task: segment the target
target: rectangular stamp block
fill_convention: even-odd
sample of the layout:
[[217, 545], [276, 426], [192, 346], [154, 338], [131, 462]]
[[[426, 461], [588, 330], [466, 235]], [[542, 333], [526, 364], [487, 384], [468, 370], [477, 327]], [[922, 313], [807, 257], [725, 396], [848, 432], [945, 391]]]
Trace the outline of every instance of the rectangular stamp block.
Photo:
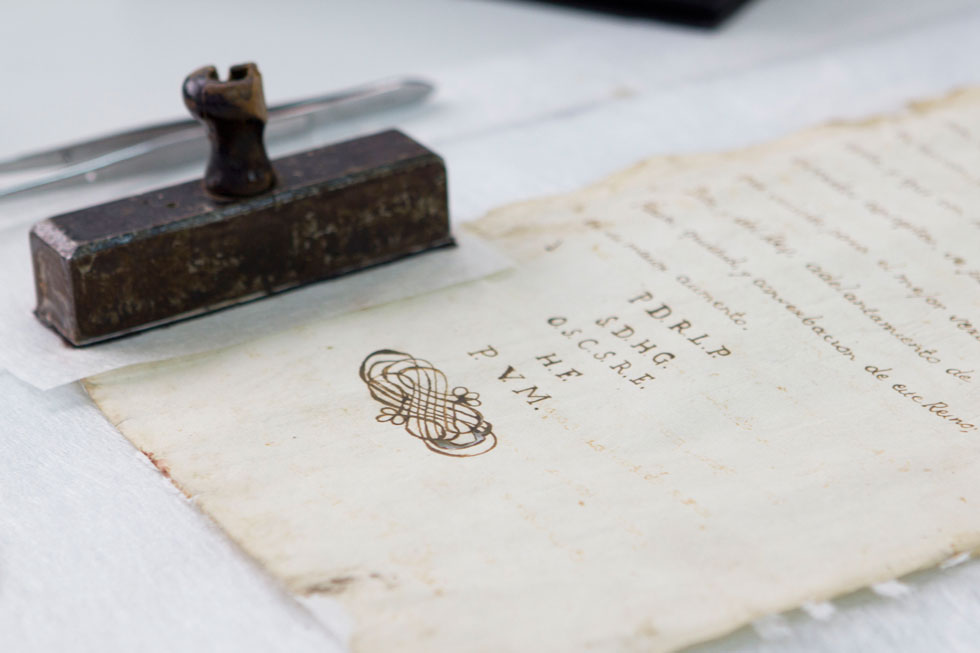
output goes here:
[[30, 234], [37, 298], [36, 315], [76, 347], [165, 324], [453, 243], [449, 227], [446, 170], [440, 157], [395, 129], [287, 157], [273, 162], [278, 184], [263, 194], [235, 201], [219, 201], [208, 194], [198, 180], [49, 218], [35, 225]]

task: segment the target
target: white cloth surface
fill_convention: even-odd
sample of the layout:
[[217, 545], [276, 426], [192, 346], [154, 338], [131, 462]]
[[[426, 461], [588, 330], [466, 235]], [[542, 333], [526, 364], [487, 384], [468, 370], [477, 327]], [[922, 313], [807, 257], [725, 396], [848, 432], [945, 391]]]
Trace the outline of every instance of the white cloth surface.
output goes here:
[[0, 651], [270, 650], [341, 651], [340, 642], [326, 637], [319, 625], [237, 551], [217, 527], [205, 520], [142, 454], [120, 436], [75, 384], [47, 392], [36, 390], [0, 371], [0, 394], [4, 402], [2, 452], [0, 537]]
[[[104, 0], [90, 3], [25, 3], [7, 8], [0, 41], [8, 99], [0, 109], [4, 129], [0, 156], [181, 114], [177, 86], [184, 73], [204, 63], [260, 62], [271, 102], [402, 72], [428, 75], [441, 86], [433, 105], [388, 117], [447, 158], [454, 217], [468, 220], [493, 206], [520, 198], [569, 190], [651, 154], [731, 147], [769, 138], [816, 121], [892, 109], [908, 98], [941, 94], [953, 86], [978, 82], [980, 12], [970, 0], [762, 1], [750, 5], [718, 34], [504, 2], [257, 3], [239, 2], [137, 4]], [[0, 400], [5, 435], [0, 441], [0, 650], [331, 650], [346, 625], [328, 606], [323, 630], [256, 570], [70, 387], [42, 393], [2, 374]], [[980, 603], [976, 562], [910, 580], [919, 589], [900, 599], [844, 600], [828, 621], [791, 617], [787, 634], [769, 642], [745, 632], [710, 650], [970, 650], [980, 638]], [[14, 229], [54, 211], [47, 193], [0, 204], [0, 228]], [[324, 130], [316, 137], [324, 140], [376, 127], [384, 117]], [[161, 182], [143, 178], [118, 185], [121, 195]], [[783, 630], [762, 625], [758, 632], [778, 635]], [[73, 199], [62, 192], [58, 211]]]

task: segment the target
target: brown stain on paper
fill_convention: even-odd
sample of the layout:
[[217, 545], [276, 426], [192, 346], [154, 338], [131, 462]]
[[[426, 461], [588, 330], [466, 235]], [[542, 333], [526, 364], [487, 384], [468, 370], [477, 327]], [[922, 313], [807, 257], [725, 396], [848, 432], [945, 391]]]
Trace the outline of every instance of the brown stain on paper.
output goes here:
[[144, 454], [150, 461], [168, 480], [173, 481], [169, 468], [165, 463], [152, 452], [142, 451]]

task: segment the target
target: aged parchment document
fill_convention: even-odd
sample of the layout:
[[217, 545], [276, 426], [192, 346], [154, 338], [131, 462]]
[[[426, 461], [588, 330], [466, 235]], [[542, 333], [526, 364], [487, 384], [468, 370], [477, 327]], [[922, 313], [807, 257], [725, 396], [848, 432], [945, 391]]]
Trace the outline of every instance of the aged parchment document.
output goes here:
[[245, 549], [296, 592], [330, 592], [354, 614], [356, 651], [668, 650], [720, 635], [762, 615], [833, 596], [925, 567], [980, 543], [980, 90], [861, 124], [827, 126], [744, 152], [653, 160], [577, 194], [504, 208], [473, 227], [516, 260], [516, 268], [479, 281], [302, 327], [218, 352], [125, 369], [88, 380], [88, 390], [111, 420]]

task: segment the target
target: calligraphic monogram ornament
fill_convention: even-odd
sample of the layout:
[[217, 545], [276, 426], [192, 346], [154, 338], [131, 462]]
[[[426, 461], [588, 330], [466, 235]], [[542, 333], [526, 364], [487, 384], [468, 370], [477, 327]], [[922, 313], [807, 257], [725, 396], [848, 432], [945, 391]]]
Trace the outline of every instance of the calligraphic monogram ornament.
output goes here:
[[368, 387], [371, 397], [383, 405], [376, 420], [403, 427], [412, 436], [421, 440], [429, 450], [444, 455], [456, 457], [470, 457], [486, 453], [495, 447], [497, 440], [491, 425], [476, 408], [481, 404], [478, 394], [464, 387], [450, 388], [446, 375], [429, 362], [405, 353], [387, 349], [376, 351], [367, 356], [360, 367], [360, 377]]

